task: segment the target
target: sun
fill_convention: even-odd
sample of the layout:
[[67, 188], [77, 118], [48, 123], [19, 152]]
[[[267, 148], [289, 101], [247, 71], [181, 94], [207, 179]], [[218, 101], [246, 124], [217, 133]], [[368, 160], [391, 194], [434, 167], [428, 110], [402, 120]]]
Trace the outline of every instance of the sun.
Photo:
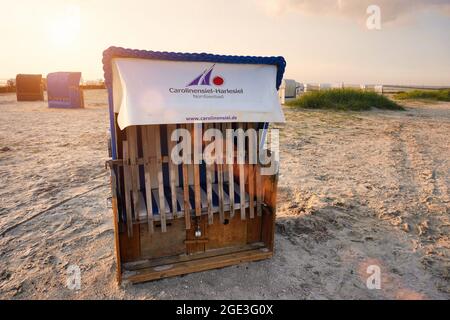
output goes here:
[[60, 15], [49, 21], [48, 31], [49, 39], [52, 44], [57, 47], [64, 47], [62, 48], [70, 47], [78, 37], [80, 32], [81, 25], [80, 20], [80, 8], [77, 6], [68, 6]]

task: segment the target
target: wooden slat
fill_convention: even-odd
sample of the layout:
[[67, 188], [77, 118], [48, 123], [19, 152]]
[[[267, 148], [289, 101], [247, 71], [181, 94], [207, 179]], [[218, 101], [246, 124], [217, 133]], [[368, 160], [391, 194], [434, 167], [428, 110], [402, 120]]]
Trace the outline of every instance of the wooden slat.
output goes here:
[[151, 155], [150, 150], [152, 142], [149, 138], [149, 126], [142, 126], [142, 136], [143, 156], [145, 161], [144, 164], [145, 187], [146, 191], [147, 215], [147, 221], [150, 234], [154, 232], [153, 215], [153, 211], [151, 191], [151, 175], [150, 171]]
[[[182, 166], [183, 174], [183, 190], [184, 206], [185, 220], [186, 230], [190, 229], [190, 211], [189, 190], [189, 178], [188, 165], [184, 161]], [[181, 125], [180, 128], [188, 129], [187, 125]], [[184, 153], [187, 150], [183, 150]], [[187, 155], [190, 157], [191, 159], [191, 155]]]
[[158, 183], [159, 202], [160, 210], [160, 215], [161, 231], [166, 233], [166, 212], [164, 191], [163, 178], [162, 164], [161, 159], [161, 148], [160, 129], [159, 125], [151, 126], [153, 133], [153, 141], [155, 142], [156, 156], [157, 173]]
[[228, 137], [226, 134], [227, 129], [232, 130], [231, 123], [226, 123], [224, 132], [225, 138], [226, 144], [225, 142], [226, 148], [225, 146], [226, 161], [228, 168], [228, 182], [229, 186], [230, 208], [230, 218], [233, 218], [235, 213], [235, 208], [234, 185], [234, 164], [233, 166], [234, 158], [234, 149], [233, 136], [231, 135]]
[[128, 236], [131, 237], [133, 236], [133, 228], [132, 209], [130, 196], [131, 188], [131, 179], [130, 168], [128, 164], [128, 141], [123, 141], [123, 157], [125, 161], [124, 170], [124, 178], [125, 196], [126, 214], [127, 220], [126, 224], [127, 226]]
[[[237, 160], [241, 159], [241, 163], [239, 165], [239, 175], [240, 197], [240, 201], [241, 219], [244, 220], [246, 219], [245, 204], [245, 174], [244, 163], [242, 163], [243, 154]], [[242, 152], [246, 151], [245, 150], [245, 140], [245, 136], [238, 136], [238, 155]], [[242, 123], [238, 123], [238, 129], [244, 129], [243, 125]]]
[[273, 253], [265, 248], [258, 249], [224, 255], [189, 261], [143, 269], [132, 273], [128, 276], [124, 277], [124, 279], [134, 283], [153, 280], [173, 276], [203, 271], [211, 269], [224, 267], [240, 263], [261, 260], [271, 257]]
[[[249, 134], [249, 143], [247, 148], [249, 161], [248, 162], [248, 184], [249, 204], [250, 208], [249, 209], [249, 214], [251, 219], [255, 218], [254, 217], [254, 191], [255, 189], [254, 164], [252, 164], [250, 160], [254, 159], [255, 153], [255, 149], [256, 141], [254, 136], [250, 133]], [[253, 129], [253, 123], [249, 123], [247, 127], [249, 129]]]
[[[224, 199], [223, 178], [223, 149], [221, 153], [222, 154], [216, 153], [217, 163], [216, 168], [217, 166], [218, 187], [219, 209], [219, 218], [221, 223], [223, 223], [225, 218], [224, 213]], [[222, 125], [223, 124], [220, 123], [216, 124], [216, 129], [220, 130], [222, 133]], [[223, 141], [219, 141], [220, 142], [223, 146]]]
[[150, 170], [150, 164], [151, 160], [150, 155], [150, 144], [152, 140], [150, 139], [148, 129], [147, 131], [148, 126], [142, 126], [142, 144], [143, 156], [145, 160], [144, 166], [145, 188], [145, 196], [147, 204], [147, 220], [148, 230], [153, 234], [153, 216], [152, 195], [152, 186]]
[[257, 216], [261, 216], [262, 214], [262, 200], [263, 188], [261, 176], [261, 169], [259, 164], [255, 166], [255, 170], [256, 190], [256, 202], [257, 212]]
[[133, 206], [136, 220], [139, 220], [139, 194], [140, 186], [139, 169], [139, 165], [137, 164], [138, 152], [137, 130], [137, 126], [131, 126], [126, 128], [127, 133], [128, 149], [129, 158], [130, 162], [131, 174], [131, 184], [133, 199]]
[[257, 159], [257, 163], [255, 167], [255, 171], [256, 178], [255, 176], [256, 182], [256, 196], [257, 216], [261, 216], [262, 214], [262, 204], [263, 186], [261, 174], [261, 167], [259, 161], [260, 151], [260, 146], [259, 144], [261, 140], [261, 136], [258, 131], [257, 151], [257, 155], [256, 153]]
[[201, 188], [201, 200], [202, 212], [205, 210], [203, 209], [208, 207], [207, 199], [207, 195], [203, 188]]
[[176, 143], [176, 142], [171, 140], [171, 136], [173, 131], [177, 129], [175, 124], [168, 124], [167, 127], [167, 143], [168, 147], [169, 167], [170, 182], [171, 196], [172, 211], [174, 218], [177, 214], [177, 209], [176, 186], [176, 182], [177, 178], [176, 173], [177, 168], [176, 166], [171, 159], [171, 152], [174, 147], [175, 147]]
[[149, 259], [132, 262], [128, 262], [124, 264], [123, 268], [127, 271], [136, 271], [147, 268], [156, 267], [163, 265], [168, 265], [176, 263], [185, 262], [208, 258], [226, 255], [229, 254], [265, 248], [265, 244], [262, 242], [255, 242], [253, 243], [230, 247], [220, 248], [207, 250], [206, 252], [200, 253], [193, 255], [180, 254], [180, 255]]
[[[177, 212], [177, 215], [175, 216], [171, 213], [169, 207], [169, 203], [166, 198], [165, 204], [166, 216], [166, 221], [172, 219], [179, 218], [184, 215], [185, 210], [184, 205], [184, 193], [182, 187], [177, 187], [177, 200], [181, 207], [182, 212]], [[202, 215], [207, 215], [207, 195], [205, 191], [201, 188], [201, 197], [202, 209], [201, 211]], [[154, 210], [154, 212], [159, 212], [159, 194], [158, 189], [152, 188], [153, 199], [158, 209]], [[230, 210], [230, 206], [229, 195], [224, 191], [224, 210], [226, 214]], [[138, 222], [134, 221], [134, 224], [147, 223], [146, 219], [146, 210], [139, 209], [144, 213], [142, 215], [145, 220]], [[212, 183], [212, 191], [217, 194], [219, 193], [218, 188], [218, 184]], [[245, 200], [245, 208], [249, 208], [249, 200], [248, 193], [246, 193]], [[153, 214], [153, 222], [160, 222], [160, 215]], [[219, 208], [212, 206], [212, 214], [219, 213]], [[193, 205], [192, 207], [189, 202], [189, 208], [191, 214], [195, 211]], [[241, 206], [240, 203], [235, 203], [235, 209], [239, 210]], [[236, 182], [233, 189], [239, 190], [239, 186]], [[142, 198], [143, 200], [143, 194], [141, 192]]]
[[[213, 207], [212, 198], [212, 177], [214, 170], [214, 165], [212, 164], [207, 164], [206, 167], [206, 174], [207, 194], [207, 204], [208, 220], [208, 224], [213, 224], [213, 218], [212, 205]], [[211, 129], [212, 125], [210, 123], [206, 123], [208, 124], [205, 124], [205, 130]]]
[[201, 202], [200, 179], [200, 173], [199, 164], [194, 162], [198, 158], [202, 151], [202, 123], [195, 123], [191, 132], [193, 138], [194, 164], [193, 163], [194, 169], [194, 182], [195, 204], [195, 212], [196, 216], [201, 216]]
[[110, 167], [111, 173], [111, 182], [112, 204], [113, 221], [114, 229], [114, 234], [116, 262], [116, 278], [119, 284], [121, 283], [122, 275], [122, 270], [120, 252], [119, 229], [119, 215], [118, 211], [117, 192], [117, 179], [114, 167], [112, 166]]

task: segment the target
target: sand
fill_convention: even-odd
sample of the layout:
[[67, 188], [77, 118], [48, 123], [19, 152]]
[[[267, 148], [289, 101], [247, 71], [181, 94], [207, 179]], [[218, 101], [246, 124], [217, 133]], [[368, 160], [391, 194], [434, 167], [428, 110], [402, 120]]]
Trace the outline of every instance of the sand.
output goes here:
[[[406, 112], [381, 111], [357, 112], [298, 111], [286, 109], [287, 124], [280, 126], [281, 162], [276, 230], [275, 254], [273, 259], [136, 285], [125, 284], [119, 287], [115, 281], [115, 265], [110, 201], [109, 174], [103, 166], [107, 156], [107, 138], [108, 118], [106, 92], [102, 90], [85, 91], [86, 110], [47, 109], [46, 102], [16, 102], [14, 94], [0, 94], [0, 299], [213, 299], [217, 298], [232, 299], [450, 299], [450, 293], [450, 218], [450, 103], [409, 102]], [[379, 265], [381, 273], [381, 289], [367, 289], [368, 265]], [[67, 271], [70, 265], [78, 265], [81, 271], [81, 288], [72, 290], [67, 287]]]

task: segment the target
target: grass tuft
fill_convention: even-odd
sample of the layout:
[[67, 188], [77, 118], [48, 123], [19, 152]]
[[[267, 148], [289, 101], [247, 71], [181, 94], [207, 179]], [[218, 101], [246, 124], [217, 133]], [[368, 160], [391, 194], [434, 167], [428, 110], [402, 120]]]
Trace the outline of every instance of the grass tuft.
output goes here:
[[330, 90], [310, 92], [303, 94], [300, 98], [286, 103], [287, 106], [310, 109], [344, 110], [345, 111], [358, 111], [369, 110], [373, 108], [393, 110], [404, 110], [404, 108], [400, 105], [386, 97], [373, 92], [369, 92], [355, 89], [330, 89]]
[[426, 100], [443, 101], [450, 101], [450, 89], [444, 89], [442, 90], [431, 91], [421, 90], [414, 90], [412, 91], [399, 93], [395, 95], [395, 98], [402, 100], [413, 99], [422, 99]]

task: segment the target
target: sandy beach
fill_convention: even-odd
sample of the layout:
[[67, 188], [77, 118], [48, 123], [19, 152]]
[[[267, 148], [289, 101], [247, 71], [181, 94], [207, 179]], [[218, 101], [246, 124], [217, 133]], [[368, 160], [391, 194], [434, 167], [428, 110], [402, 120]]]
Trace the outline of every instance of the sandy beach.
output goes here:
[[[408, 102], [406, 111], [333, 112], [285, 109], [286, 123], [280, 126], [281, 162], [275, 242], [275, 254], [273, 259], [135, 285], [116, 285], [109, 179], [109, 173], [103, 164], [107, 158], [107, 132], [109, 124], [106, 90], [85, 91], [85, 110], [48, 109], [47, 102], [16, 102], [15, 94], [0, 94], [0, 299], [334, 299], [450, 299], [450, 103]], [[80, 290], [71, 290], [66, 286], [67, 270], [70, 265], [80, 266], [82, 281]], [[378, 265], [381, 270], [381, 289], [369, 290], [366, 285], [368, 265]]]

